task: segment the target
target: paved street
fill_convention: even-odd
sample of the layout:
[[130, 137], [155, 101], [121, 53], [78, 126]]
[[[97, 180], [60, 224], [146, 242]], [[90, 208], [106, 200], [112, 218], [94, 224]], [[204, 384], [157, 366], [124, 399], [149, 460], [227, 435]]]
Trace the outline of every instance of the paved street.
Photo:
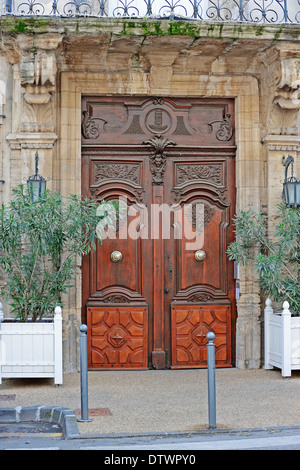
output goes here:
[[[200, 456], [199, 451], [206, 450], [300, 450], [300, 427], [282, 428], [272, 428], [264, 430], [245, 430], [226, 432], [216, 430], [193, 434], [186, 433], [165, 435], [161, 434], [153, 435], [118, 437], [104, 437], [92, 439], [86, 438], [79, 438], [67, 440], [62, 439], [61, 435], [52, 428], [46, 428], [40, 433], [37, 429], [30, 431], [28, 424], [26, 429], [20, 426], [11, 428], [10, 434], [0, 433], [0, 450], [70, 450], [75, 451], [94, 450], [101, 451], [101, 457], [104, 463], [116, 465], [124, 463], [132, 467], [137, 467], [141, 464], [146, 465], [176, 464], [183, 463], [189, 464], [200, 463]], [[132, 460], [127, 458], [131, 456]]]
[[[292, 379], [283, 379], [279, 371], [253, 370], [216, 370], [217, 407], [217, 430], [208, 430], [207, 370], [118, 372], [89, 373], [89, 422], [78, 422], [80, 415], [80, 378], [78, 374], [66, 375], [62, 386], [56, 388], [50, 380], [5, 380], [1, 387], [0, 402], [1, 406], [0, 450], [35, 449], [60, 450], [97, 450], [102, 459], [125, 455], [195, 455], [198, 464], [202, 450], [300, 450], [299, 395], [300, 377], [299, 372], [293, 374]], [[69, 418], [73, 418], [75, 427], [68, 428], [68, 432], [58, 426], [58, 420], [45, 423], [32, 420], [45, 415], [49, 411], [52, 417], [63, 407], [70, 411]], [[27, 422], [21, 422], [20, 417], [12, 424], [12, 416], [16, 415], [15, 410], [22, 414]], [[149, 462], [136, 461], [135, 467], [140, 463], [151, 466], [162, 464], [154, 460]], [[117, 465], [122, 462], [111, 462]]]

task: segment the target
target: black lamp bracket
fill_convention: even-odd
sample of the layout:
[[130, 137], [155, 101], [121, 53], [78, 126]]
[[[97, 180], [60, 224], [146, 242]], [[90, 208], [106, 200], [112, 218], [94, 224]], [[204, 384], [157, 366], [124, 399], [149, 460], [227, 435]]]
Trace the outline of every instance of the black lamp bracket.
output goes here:
[[292, 165], [291, 176], [292, 179], [293, 177], [293, 173], [294, 159], [295, 158], [290, 155], [288, 155], [287, 159], [284, 155], [282, 158], [282, 163], [284, 167], [285, 165], [285, 181], [289, 180], [288, 179], [287, 175], [288, 173], [288, 169], [290, 165]]

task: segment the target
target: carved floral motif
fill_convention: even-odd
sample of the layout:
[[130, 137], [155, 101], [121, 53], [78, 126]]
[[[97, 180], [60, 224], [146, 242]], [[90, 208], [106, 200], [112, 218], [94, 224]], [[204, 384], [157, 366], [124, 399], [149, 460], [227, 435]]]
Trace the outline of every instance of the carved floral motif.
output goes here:
[[172, 146], [176, 145], [175, 142], [169, 140], [160, 135], [155, 135], [154, 137], [146, 141], [142, 142], [142, 144], [147, 145], [151, 145], [154, 149], [154, 153], [150, 155], [150, 169], [152, 176], [152, 183], [155, 185], [162, 185], [164, 180], [164, 174], [166, 167], [166, 156], [164, 152], [166, 147], [172, 145]]
[[22, 103], [22, 111], [19, 128], [20, 132], [27, 132], [31, 133], [36, 132], [54, 132], [55, 128], [53, 112], [52, 87], [31, 85], [26, 84], [22, 89], [23, 98]]
[[107, 303], [128, 303], [129, 301], [129, 299], [124, 296], [120, 294], [112, 294], [103, 299], [102, 302]]
[[185, 164], [183, 165], [177, 165], [177, 179], [176, 184], [181, 184], [193, 180], [206, 180], [214, 182], [216, 184], [222, 184], [222, 165], [210, 164], [212, 165], [203, 164], [191, 165]]
[[213, 300], [213, 296], [209, 294], [203, 293], [195, 293], [188, 297], [187, 301], [190, 302], [196, 303], [203, 302], [207, 302]]
[[95, 176], [94, 183], [96, 184], [108, 179], [122, 179], [138, 185], [139, 183], [139, 170], [140, 164], [115, 163], [105, 162], [106, 163], [100, 162], [101, 163], [96, 162], [95, 165]]

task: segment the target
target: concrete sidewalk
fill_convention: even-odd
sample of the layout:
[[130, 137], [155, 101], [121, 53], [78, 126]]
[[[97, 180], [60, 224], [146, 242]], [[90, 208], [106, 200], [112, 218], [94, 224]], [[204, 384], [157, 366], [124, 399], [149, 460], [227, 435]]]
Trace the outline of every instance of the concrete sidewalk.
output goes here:
[[[196, 370], [130, 371], [110, 371], [88, 372], [89, 416], [92, 422], [76, 422], [80, 436], [114, 434], [186, 432], [206, 430], [208, 426], [208, 402], [207, 369]], [[300, 426], [300, 371], [294, 371], [291, 378], [282, 378], [280, 371], [224, 369], [216, 369], [216, 392], [217, 428], [221, 430], [291, 426]], [[53, 379], [4, 379], [0, 389], [0, 412], [8, 408], [37, 406], [62, 407], [73, 410], [79, 419], [81, 415], [81, 398], [80, 373], [64, 375], [64, 383], [60, 386], [53, 386]]]

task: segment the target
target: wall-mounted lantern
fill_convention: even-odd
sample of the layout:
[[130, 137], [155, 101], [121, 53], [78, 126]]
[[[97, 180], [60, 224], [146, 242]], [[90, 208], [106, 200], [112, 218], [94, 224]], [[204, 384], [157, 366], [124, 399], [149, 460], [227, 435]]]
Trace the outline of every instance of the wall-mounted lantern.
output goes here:
[[35, 175], [31, 176], [28, 178], [27, 183], [28, 191], [33, 201], [34, 202], [38, 202], [40, 199], [46, 188], [47, 181], [45, 178], [38, 174], [38, 152], [36, 152], [35, 157]]
[[[293, 206], [297, 207], [300, 206], [300, 181], [294, 176], [293, 172], [294, 162], [294, 158], [289, 154], [288, 157], [282, 156], [282, 163], [285, 167], [285, 179], [283, 183], [283, 202], [289, 207]], [[288, 169], [291, 164], [291, 176], [289, 177], [287, 176], [288, 172]]]

